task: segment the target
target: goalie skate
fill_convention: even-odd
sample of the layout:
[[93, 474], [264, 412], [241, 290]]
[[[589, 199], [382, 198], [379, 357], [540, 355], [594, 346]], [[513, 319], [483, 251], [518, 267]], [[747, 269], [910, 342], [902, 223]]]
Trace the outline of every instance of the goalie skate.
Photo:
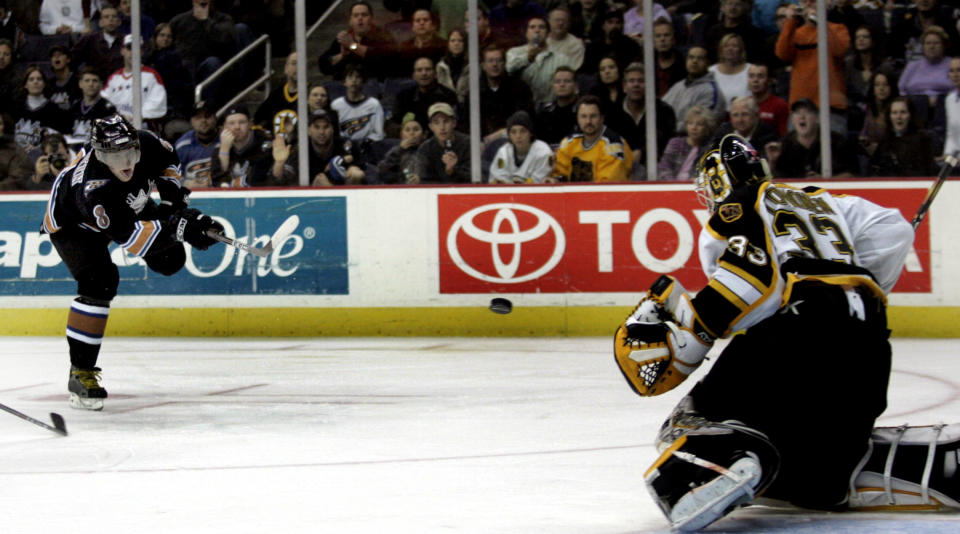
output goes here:
[[101, 370], [98, 366], [88, 369], [83, 369], [72, 366], [70, 372], [68, 382], [68, 390], [70, 394], [69, 402], [72, 408], [98, 411], [103, 409], [104, 400], [107, 396], [107, 392], [99, 383], [99, 374]]

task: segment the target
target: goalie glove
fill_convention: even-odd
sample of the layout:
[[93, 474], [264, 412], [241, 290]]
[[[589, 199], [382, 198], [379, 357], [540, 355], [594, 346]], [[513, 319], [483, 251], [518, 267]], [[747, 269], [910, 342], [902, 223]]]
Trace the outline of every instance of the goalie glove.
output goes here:
[[618, 329], [615, 335], [614, 353], [617, 364], [632, 389], [641, 396], [652, 396], [661, 394], [672, 389], [681, 383], [698, 367], [713, 344], [715, 338], [704, 329], [697, 318], [688, 294], [677, 280], [668, 276], [661, 276], [653, 285], [647, 295]]

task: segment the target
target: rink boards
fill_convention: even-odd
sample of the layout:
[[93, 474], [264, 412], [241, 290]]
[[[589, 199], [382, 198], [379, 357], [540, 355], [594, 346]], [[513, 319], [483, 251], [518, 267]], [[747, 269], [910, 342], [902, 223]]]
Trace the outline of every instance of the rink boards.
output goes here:
[[[628, 313], [643, 291], [662, 273], [673, 273], [691, 290], [704, 284], [695, 243], [707, 214], [687, 183], [622, 185], [403, 187], [197, 191], [191, 205], [217, 217], [231, 237], [263, 243], [290, 214], [299, 214], [301, 225], [267, 258], [259, 259], [218, 244], [207, 251], [189, 250], [185, 268], [169, 279], [151, 272], [142, 262], [115, 248], [112, 255], [122, 278], [108, 324], [108, 335], [194, 336], [435, 335], [509, 336], [606, 335]], [[0, 194], [5, 216], [0, 224], [0, 309], [3, 335], [55, 335], [61, 333], [75, 284], [46, 236], [38, 232], [47, 195]], [[957, 337], [960, 314], [960, 248], [956, 244], [960, 188], [948, 181], [919, 232], [903, 273], [890, 299], [894, 336]], [[863, 181], [797, 183], [825, 186], [835, 193], [851, 192], [900, 210], [911, 220], [932, 181], [928, 180]], [[495, 315], [486, 308], [494, 295], [510, 298], [515, 310], [509, 315]]]

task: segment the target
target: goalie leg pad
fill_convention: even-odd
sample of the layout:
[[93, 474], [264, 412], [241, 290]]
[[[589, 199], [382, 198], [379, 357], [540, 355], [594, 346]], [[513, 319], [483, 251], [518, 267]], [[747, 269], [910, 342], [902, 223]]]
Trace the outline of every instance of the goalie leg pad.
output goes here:
[[739, 506], [748, 504], [771, 483], [779, 467], [779, 454], [763, 434], [736, 422], [715, 423], [703, 421], [702, 425], [688, 429], [671, 444], [645, 474], [647, 488], [669, 521], [673, 529], [685, 531], [698, 530], [723, 517]]
[[960, 424], [912, 427], [907, 426], [875, 428], [871, 440], [871, 447], [851, 478], [848, 506], [856, 510], [891, 510], [898, 511], [921, 510], [960, 509]]

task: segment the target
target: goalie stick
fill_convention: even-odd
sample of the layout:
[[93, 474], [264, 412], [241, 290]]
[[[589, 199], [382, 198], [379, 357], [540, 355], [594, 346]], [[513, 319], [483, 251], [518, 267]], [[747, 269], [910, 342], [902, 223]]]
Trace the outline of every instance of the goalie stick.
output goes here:
[[0, 409], [12, 414], [34, 424], [57, 433], [63, 436], [67, 436], [67, 432], [64, 419], [60, 414], [50, 412], [50, 416], [53, 423], [53, 426], [31, 417], [0, 403]]
[[268, 257], [278, 245], [296, 229], [300, 222], [298, 215], [291, 215], [280, 225], [267, 244], [262, 247], [252, 245], [227, 237], [221, 233], [210, 230], [207, 231], [207, 235], [212, 238], [227, 245], [249, 253], [259, 257]]
[[924, 200], [913, 219], [912, 224], [914, 231], [919, 226], [925, 217], [933, 201], [947, 177], [960, 162], [955, 154], [945, 156], [943, 166], [934, 184], [929, 188]]

